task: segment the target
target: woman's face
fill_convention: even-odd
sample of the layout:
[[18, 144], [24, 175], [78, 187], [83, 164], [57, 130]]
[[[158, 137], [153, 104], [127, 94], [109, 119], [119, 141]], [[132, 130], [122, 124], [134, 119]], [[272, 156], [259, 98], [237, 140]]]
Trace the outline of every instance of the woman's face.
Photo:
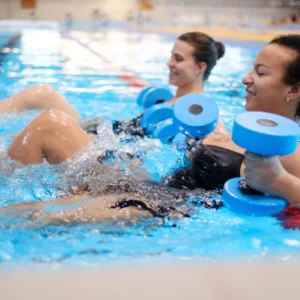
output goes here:
[[170, 70], [169, 75], [169, 83], [175, 86], [180, 87], [194, 82], [197, 76], [200, 72], [199, 65], [195, 61], [193, 54], [194, 50], [194, 47], [185, 42], [180, 40], [176, 40], [176, 41], [171, 52], [171, 56], [167, 64]]
[[286, 98], [291, 87], [284, 82], [283, 79], [286, 73], [287, 65], [295, 58], [296, 54], [295, 52], [287, 48], [276, 44], [270, 44], [263, 48], [258, 55], [254, 63], [254, 68], [243, 78], [243, 82], [246, 86], [246, 91], [247, 93], [245, 97], [246, 101], [245, 107], [247, 111], [260, 111], [269, 112], [277, 114], [282, 114], [285, 110], [287, 103]]

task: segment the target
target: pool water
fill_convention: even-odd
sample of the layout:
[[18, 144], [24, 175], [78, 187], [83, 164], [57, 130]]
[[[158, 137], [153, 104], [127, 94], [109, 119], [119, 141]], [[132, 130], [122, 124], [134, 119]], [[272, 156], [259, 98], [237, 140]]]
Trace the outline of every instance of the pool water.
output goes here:
[[[4, 215], [0, 219], [0, 262], [5, 265], [36, 263], [62, 263], [95, 264], [99, 262], [111, 263], [120, 261], [182, 260], [194, 259], [213, 262], [220, 259], [243, 258], [253, 259], [274, 256], [282, 260], [297, 259], [300, 244], [299, 231], [285, 230], [276, 218], [269, 217], [257, 218], [236, 215], [224, 207], [216, 211], [199, 207], [192, 217], [174, 221], [167, 221], [159, 226], [155, 220], [149, 220], [138, 223], [109, 223], [94, 225], [60, 226], [45, 226], [29, 224], [25, 226], [22, 219], [9, 220]], [[47, 30], [24, 29], [18, 42], [9, 50], [2, 50], [2, 57], [0, 84], [1, 98], [3, 99], [31, 85], [41, 83], [49, 84], [65, 97], [83, 117], [105, 116], [110, 119], [127, 119], [137, 116], [142, 110], [135, 102], [140, 89], [128, 85], [117, 76], [124, 72], [130, 72], [154, 85], [167, 87], [168, 69], [166, 65], [175, 36], [117, 30], [100, 30], [96, 32], [73, 31], [70, 36], [62, 35], [59, 31]], [[226, 42], [226, 56], [219, 61], [205, 87], [206, 94], [214, 98], [220, 108], [220, 114], [229, 130], [231, 128], [234, 115], [243, 111], [244, 89], [241, 78], [251, 67], [260, 46], [242, 45]], [[19, 202], [48, 200], [55, 195], [55, 180], [51, 174], [41, 166], [29, 166], [8, 177], [3, 174], [0, 178], [1, 197], [0, 206]], [[31, 111], [18, 114], [2, 114], [0, 121], [0, 150], [4, 150], [10, 145], [15, 133], [21, 130], [41, 112]], [[159, 178], [175, 165], [182, 154], [167, 146], [159, 146], [154, 142], [157, 151], [150, 152], [144, 164], [155, 178]], [[221, 196], [213, 192], [212, 197], [220, 200]]]

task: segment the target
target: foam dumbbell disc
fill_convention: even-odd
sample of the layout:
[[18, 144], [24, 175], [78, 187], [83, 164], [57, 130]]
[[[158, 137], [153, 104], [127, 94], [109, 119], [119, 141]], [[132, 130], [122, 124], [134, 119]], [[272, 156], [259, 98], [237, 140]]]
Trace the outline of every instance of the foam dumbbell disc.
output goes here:
[[227, 181], [224, 186], [223, 192], [223, 196], [224, 204], [230, 209], [236, 213], [239, 214], [255, 216], [266, 216], [276, 214], [283, 210], [288, 204], [285, 200], [278, 197], [267, 195], [247, 195], [243, 194], [238, 185], [239, 181], [244, 179], [240, 177], [241, 178], [234, 178]]
[[160, 139], [163, 144], [171, 144], [174, 137], [178, 132], [178, 128], [174, 125], [173, 120], [170, 118], [163, 121], [158, 125], [153, 134], [153, 138], [157, 138]]
[[239, 114], [235, 119], [232, 134], [232, 140], [239, 146], [248, 150], [248, 151], [266, 156], [288, 155], [296, 151], [298, 145], [299, 127], [294, 121], [278, 115], [264, 112], [246, 112]]
[[210, 98], [204, 95], [194, 94], [188, 94], [178, 99], [174, 106], [174, 118], [173, 116], [174, 123], [178, 130], [186, 135], [194, 137], [201, 137], [206, 135], [212, 132], [216, 127], [218, 122], [218, 118], [219, 110], [218, 105]]
[[153, 105], [162, 103], [170, 101], [173, 97], [172, 93], [166, 89], [162, 88], [151, 88], [146, 91], [140, 101], [142, 107], [143, 105], [144, 109], [147, 109], [153, 106]]
[[169, 118], [172, 118], [173, 114], [173, 107], [167, 104], [158, 104], [151, 107], [146, 111], [141, 119], [140, 125], [145, 128], [149, 131], [153, 131], [151, 130], [160, 122]]
[[137, 103], [139, 106], [143, 106], [143, 100], [144, 96], [146, 93], [148, 91], [153, 88], [152, 86], [148, 86], [148, 87], [143, 88], [139, 95], [138, 95], [137, 99]]

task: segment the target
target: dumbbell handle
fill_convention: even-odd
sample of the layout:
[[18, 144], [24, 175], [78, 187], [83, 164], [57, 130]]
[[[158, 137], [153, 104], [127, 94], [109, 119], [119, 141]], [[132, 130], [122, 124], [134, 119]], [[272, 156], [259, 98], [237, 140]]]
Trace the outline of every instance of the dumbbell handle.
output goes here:
[[240, 180], [238, 184], [239, 186], [239, 188], [243, 194], [248, 195], [263, 195], [263, 193], [252, 188], [247, 184], [245, 180]]

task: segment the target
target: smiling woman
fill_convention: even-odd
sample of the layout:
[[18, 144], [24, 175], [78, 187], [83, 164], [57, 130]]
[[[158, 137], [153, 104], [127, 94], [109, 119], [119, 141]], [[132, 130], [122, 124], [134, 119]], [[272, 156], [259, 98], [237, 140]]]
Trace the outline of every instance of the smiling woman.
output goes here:
[[174, 46], [171, 52], [171, 56], [168, 62], [168, 67], [170, 68], [169, 83], [177, 87], [175, 98], [168, 103], [174, 104], [179, 97], [190, 93], [203, 94], [204, 83], [208, 78], [218, 59], [224, 55], [225, 51], [225, 47], [221, 42], [217, 42], [207, 35], [199, 32], [189, 32], [179, 36], [175, 42]]

